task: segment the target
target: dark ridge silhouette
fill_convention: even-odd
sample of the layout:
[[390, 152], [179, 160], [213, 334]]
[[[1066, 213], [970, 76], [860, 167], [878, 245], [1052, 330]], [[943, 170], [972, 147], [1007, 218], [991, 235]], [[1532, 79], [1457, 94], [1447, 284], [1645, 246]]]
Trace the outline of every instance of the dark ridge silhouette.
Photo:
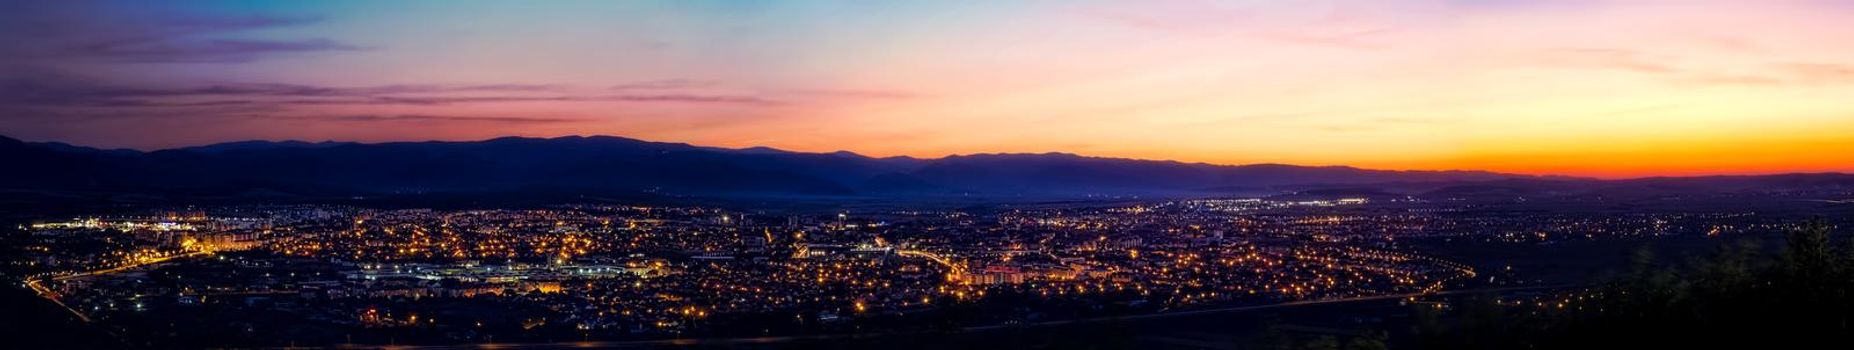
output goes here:
[[221, 143], [203, 146], [182, 148], [181, 150], [209, 153], [219, 153], [246, 150], [257, 150], [303, 148], [325, 148], [355, 144], [350, 142], [337, 142], [333, 141], [311, 142], [294, 140], [280, 141], [269, 141], [256, 140], [252, 141], [244, 141]]
[[1338, 166], [1311, 167], [1275, 164], [1230, 165], [1093, 157], [1062, 153], [1028, 154], [979, 154], [930, 159], [903, 157], [875, 158], [849, 152], [805, 153], [763, 147], [728, 149], [604, 136], [571, 136], [554, 138], [507, 137], [473, 142], [399, 142], [383, 143], [247, 141], [155, 151], [106, 150], [52, 143], [29, 143], [0, 136], [0, 160], [15, 171], [0, 172], [0, 196], [19, 198], [83, 193], [241, 198], [340, 197], [474, 193], [524, 193], [538, 190], [601, 196], [650, 195], [740, 197], [808, 196], [854, 198], [1002, 197], [1075, 198], [1094, 196], [1205, 196], [1237, 194], [1390, 195], [1457, 197], [1576, 195], [1595, 191], [1662, 195], [1702, 191], [1759, 191], [1790, 188], [1854, 188], [1854, 177], [1838, 174], [1638, 179], [1615, 181], [1505, 174], [1479, 171], [1387, 171]]

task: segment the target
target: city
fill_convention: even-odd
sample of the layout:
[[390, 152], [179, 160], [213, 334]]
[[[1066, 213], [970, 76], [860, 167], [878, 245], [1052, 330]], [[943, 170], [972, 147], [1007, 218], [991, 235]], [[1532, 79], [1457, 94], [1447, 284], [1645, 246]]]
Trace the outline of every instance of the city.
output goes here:
[[280, 205], [192, 207], [34, 220], [8, 243], [19, 255], [5, 265], [21, 282], [83, 320], [121, 327], [144, 346], [302, 346], [591, 342], [609, 345], [672, 339], [786, 338], [970, 330], [1307, 302], [1391, 299], [1440, 307], [1447, 301], [1419, 299], [1439, 292], [1479, 289], [1566, 291], [1588, 282], [1535, 272], [1442, 257], [1453, 241], [1537, 247], [1566, 242], [1626, 242], [1674, 238], [1718, 240], [1791, 229], [1785, 216], [1750, 212], [1669, 212], [1610, 215], [1508, 212], [1495, 205], [1404, 198], [1336, 198], [1327, 200], [1205, 199], [1103, 204], [1066, 204], [971, 210], [872, 209], [804, 214], [683, 206], [562, 205], [523, 209], [374, 209], [335, 205]]
[[1854, 103], [1854, 1], [1367, 0], [639, 0], [605, 1], [371, 0], [0, 0], [0, 349], [1256, 350], [1378, 350], [1793, 349], [1846, 348], [1854, 336]]

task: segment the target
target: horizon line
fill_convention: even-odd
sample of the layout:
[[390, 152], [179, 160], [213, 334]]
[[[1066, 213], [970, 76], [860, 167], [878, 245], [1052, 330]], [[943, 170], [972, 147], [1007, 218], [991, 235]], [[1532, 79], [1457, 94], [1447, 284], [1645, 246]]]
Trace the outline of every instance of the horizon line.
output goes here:
[[131, 151], [139, 153], [174, 151], [236, 143], [253, 142], [285, 143], [294, 142], [315, 144], [322, 143], [337, 143], [359, 145], [376, 145], [402, 143], [470, 143], [485, 142], [503, 139], [525, 139], [548, 140], [578, 138], [616, 138], [648, 143], [679, 145], [699, 148], [732, 150], [737, 151], [759, 149], [767, 149], [786, 153], [822, 155], [846, 153], [873, 159], [905, 158], [923, 160], [937, 160], [958, 157], [993, 155], [1066, 155], [1085, 158], [1173, 163], [1227, 167], [1262, 166], [1286, 166], [1316, 168], [1347, 168], [1372, 171], [1415, 172], [1445, 173], [1452, 172], [1475, 172], [1502, 175], [1513, 175], [1552, 179], [1589, 180], [1628, 180], [1676, 178], [1736, 177], [1824, 174], [1854, 175], [1852, 171], [1780, 171], [1758, 172], [1723, 172], [1699, 174], [1662, 174], [1642, 176], [1598, 176], [1551, 173], [1508, 172], [1477, 169], [1396, 169], [1374, 168], [1340, 164], [1327, 164], [1323, 165], [1268, 162], [1233, 164], [1164, 159], [1100, 156], [1061, 151], [1029, 152], [981, 152], [960, 154], [956, 153], [932, 157], [908, 155], [873, 156], [849, 150], [821, 151], [800, 151], [761, 145], [742, 147], [707, 146], [685, 142], [648, 140], [640, 138], [607, 134], [572, 134], [555, 136], [536, 136], [514, 135], [462, 140], [445, 140], [439, 139], [380, 141], [347, 141], [328, 139], [317, 141], [298, 139], [247, 139], [217, 142], [195, 145], [150, 149], [128, 148], [104, 148], [53, 140], [35, 141], [0, 135], [0, 138], [11, 139], [30, 144], [57, 144], [103, 151]]

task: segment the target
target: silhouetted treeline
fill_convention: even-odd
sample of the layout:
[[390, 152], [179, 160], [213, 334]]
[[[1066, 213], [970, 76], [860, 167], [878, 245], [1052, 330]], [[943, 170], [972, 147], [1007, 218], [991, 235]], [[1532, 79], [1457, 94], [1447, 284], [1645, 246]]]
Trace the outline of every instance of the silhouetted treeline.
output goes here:
[[1491, 297], [1475, 298], [1447, 311], [1419, 311], [1412, 339], [1401, 347], [1416, 349], [1833, 349], [1854, 348], [1854, 239], [1831, 240], [1832, 226], [1819, 218], [1786, 233], [1780, 247], [1749, 239], [1729, 244], [1701, 257], [1667, 264], [1647, 250], [1638, 253], [1628, 271], [1614, 281], [1586, 290], [1521, 305], [1501, 304]]

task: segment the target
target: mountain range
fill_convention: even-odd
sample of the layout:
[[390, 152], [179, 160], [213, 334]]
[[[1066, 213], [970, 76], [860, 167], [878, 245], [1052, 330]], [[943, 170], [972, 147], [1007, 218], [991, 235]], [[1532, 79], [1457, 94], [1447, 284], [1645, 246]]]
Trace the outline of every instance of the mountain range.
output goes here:
[[169, 196], [173, 195], [303, 197], [540, 192], [609, 195], [646, 194], [678, 196], [900, 198], [965, 197], [996, 198], [1080, 198], [1110, 196], [1194, 196], [1340, 192], [1356, 187], [1362, 191], [1419, 191], [1445, 196], [1514, 196], [1572, 192], [1607, 186], [1651, 185], [1662, 189], [1764, 189], [1773, 186], [1854, 187], [1854, 175], [1826, 174], [1750, 177], [1672, 178], [1615, 181], [1508, 174], [1479, 171], [1390, 171], [1338, 166], [1230, 165], [1092, 157], [1064, 153], [955, 155], [941, 158], [869, 157], [849, 152], [805, 153], [762, 147], [735, 149], [647, 141], [609, 136], [548, 138], [506, 137], [480, 141], [360, 143], [345, 142], [247, 141], [154, 151], [109, 150], [55, 143], [31, 143], [0, 136], [0, 161], [13, 166], [0, 174], [0, 194], [71, 192]]

